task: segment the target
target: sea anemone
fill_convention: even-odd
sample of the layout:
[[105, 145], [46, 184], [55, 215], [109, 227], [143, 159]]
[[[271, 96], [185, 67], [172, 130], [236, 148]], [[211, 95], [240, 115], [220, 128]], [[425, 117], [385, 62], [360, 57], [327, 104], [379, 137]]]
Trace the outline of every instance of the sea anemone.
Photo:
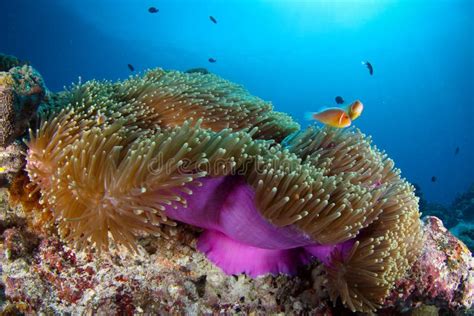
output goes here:
[[[400, 171], [394, 168], [394, 163], [386, 155], [370, 145], [370, 139], [359, 132], [309, 128], [306, 132], [300, 134], [289, 140], [289, 149], [311, 165], [320, 167], [325, 175], [340, 177], [341, 181], [337, 183], [338, 193], [329, 196], [328, 205], [338, 206], [341, 214], [335, 221], [327, 226], [326, 236], [334, 242], [340, 242], [348, 237], [356, 241], [347, 256], [336, 252], [332, 254], [330, 263], [327, 268], [330, 279], [329, 286], [332, 299], [340, 296], [344, 304], [354, 311], [373, 311], [380, 306], [397, 279], [401, 278], [419, 255], [422, 236], [418, 208], [418, 199], [414, 194], [414, 187], [400, 177]], [[315, 220], [314, 224], [299, 227], [318, 241], [318, 237], [311, 234], [311, 227], [322, 230]], [[347, 237], [340, 239], [341, 235], [339, 231], [347, 232]]]
[[126, 125], [136, 125], [144, 129], [179, 127], [186, 121], [192, 119], [202, 121], [201, 126], [216, 131], [229, 128], [235, 131], [258, 128], [253, 137], [263, 139], [269, 139], [279, 141], [299, 129], [299, 125], [286, 114], [274, 111], [271, 104], [251, 95], [241, 86], [230, 82], [212, 74], [204, 75], [200, 73], [184, 73], [176, 71], [166, 71], [159, 68], [147, 72], [141, 77], [135, 76], [119, 83], [91, 81], [81, 85], [76, 85], [69, 91], [59, 95], [59, 103], [83, 108], [82, 112], [87, 111], [92, 114], [99, 112], [109, 122], [121, 117], [126, 118]]
[[[66, 137], [67, 141], [55, 140], [56, 148], [46, 145], [46, 150], [38, 150], [39, 138], [32, 138], [32, 150], [29, 155], [27, 168], [33, 181], [37, 184], [52, 209], [62, 237], [80, 249], [92, 244], [99, 249], [109, 249], [109, 232], [115, 241], [131, 248], [135, 248], [137, 232], [160, 234], [159, 224], [175, 225], [163, 213], [165, 206], [186, 205], [185, 196], [192, 194], [192, 187], [200, 184], [194, 180], [209, 175], [226, 175], [240, 167], [246, 157], [258, 154], [261, 146], [258, 142], [252, 142], [251, 133], [238, 132], [232, 133], [228, 128], [216, 133], [202, 128], [199, 120], [195, 125], [187, 121], [180, 127], [170, 129], [154, 134], [130, 134], [127, 129], [117, 125], [112, 125], [102, 128], [95, 127], [82, 131], [74, 142], [67, 137], [68, 133], [58, 134], [52, 139]], [[38, 135], [48, 134], [49, 124], [45, 123], [39, 131]], [[68, 117], [67, 112], [62, 111], [58, 118]], [[61, 154], [55, 154], [59, 147]]]
[[136, 248], [136, 237], [142, 234], [162, 234], [161, 225], [174, 225], [177, 220], [205, 229], [198, 242], [198, 248], [227, 273], [246, 273], [252, 276], [268, 273], [294, 273], [299, 265], [308, 263], [313, 255], [324, 263], [330, 281], [328, 286], [334, 302], [339, 296], [343, 303], [354, 311], [375, 311], [389, 291], [416, 258], [421, 237], [417, 200], [410, 185], [403, 179], [391, 160], [370, 144], [370, 140], [357, 130], [311, 129], [293, 134], [298, 127], [287, 115], [272, 111], [271, 105], [249, 94], [242, 88], [211, 74], [168, 72], [158, 69], [119, 83], [91, 81], [55, 96], [55, 105], [46, 113], [38, 130], [31, 132], [27, 168], [29, 176], [49, 208], [63, 238], [78, 248], [93, 247], [107, 251], [111, 239], [132, 250]]

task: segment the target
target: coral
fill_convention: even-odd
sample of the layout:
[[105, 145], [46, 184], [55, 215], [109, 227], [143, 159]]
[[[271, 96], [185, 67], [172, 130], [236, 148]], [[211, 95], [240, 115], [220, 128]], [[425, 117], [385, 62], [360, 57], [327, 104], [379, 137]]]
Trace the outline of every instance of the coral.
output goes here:
[[25, 65], [26, 63], [21, 61], [17, 58], [13, 56], [9, 55], [1, 54], [0, 52], [0, 72], [5, 72], [10, 70], [11, 68]]
[[445, 225], [445, 226], [449, 228], [454, 226], [459, 221], [462, 216], [462, 214], [456, 213], [452, 213], [450, 209], [448, 209], [450, 208], [438, 203], [428, 203], [425, 205], [425, 209], [422, 214], [425, 216], [433, 216], [437, 217], [441, 219]]
[[0, 186], [8, 184], [12, 182], [15, 175], [22, 171], [25, 163], [25, 158], [26, 149], [24, 144], [19, 142], [20, 141], [15, 141], [9, 145], [5, 148], [1, 148], [0, 155]]
[[456, 197], [451, 206], [452, 211], [456, 213], [462, 214], [462, 218], [466, 221], [474, 221], [474, 184], [472, 184], [468, 190], [460, 195]]
[[35, 186], [32, 185], [26, 172], [22, 170], [16, 174], [11, 180], [8, 188], [9, 198], [9, 203], [14, 207], [21, 207], [28, 220], [27, 222], [32, 230], [49, 234], [53, 233], [55, 230], [51, 211], [45, 206], [39, 203], [41, 196], [40, 192], [35, 191]]
[[24, 134], [29, 123], [46, 94], [46, 89], [40, 75], [31, 67], [26, 65], [21, 67], [13, 67], [7, 72], [0, 72], [0, 147], [6, 147], [12, 143], [15, 139]]
[[[170, 227], [167, 233], [174, 237], [170, 239], [157, 238], [152, 236], [141, 239], [138, 246], [139, 252], [132, 255], [120, 248], [112, 247], [108, 253], [103, 253], [98, 259], [97, 254], [89, 252], [78, 252], [64, 245], [55, 235], [45, 236], [38, 236], [41, 240], [39, 246], [20, 257], [11, 260], [4, 256], [3, 240], [0, 239], [0, 264], [3, 278], [0, 283], [5, 290], [6, 305], [0, 307], [0, 312], [62, 314], [73, 313], [126, 314], [130, 312], [150, 314], [162, 313], [167, 314], [186, 314], [190, 313], [205, 314], [229, 313], [271, 314], [279, 312], [312, 313], [325, 312], [330, 315], [332, 309], [323, 298], [323, 294], [312, 289], [312, 276], [309, 266], [300, 277], [281, 276], [252, 279], [245, 276], [228, 276], [213, 265], [200, 253], [195, 251], [196, 233], [190, 227]], [[20, 231], [25, 229], [24, 224], [13, 224]], [[144, 249], [159, 249], [148, 254]], [[4, 221], [15, 222], [10, 217]], [[0, 202], [3, 196], [0, 191]]]
[[[435, 216], [441, 219], [447, 228], [452, 229], [460, 223], [465, 222], [469, 222], [474, 220], [474, 185], [471, 185], [466, 192], [459, 194], [450, 205], [446, 206], [438, 203], [430, 203], [424, 200], [424, 203], [420, 203], [420, 209], [424, 215]], [[418, 186], [417, 191], [422, 197], [421, 191]]]
[[4, 231], [2, 237], [4, 241], [3, 245], [5, 253], [5, 257], [10, 260], [14, 260], [17, 258], [23, 257], [27, 255], [37, 246], [38, 242], [38, 238], [33, 234], [25, 230], [21, 230], [16, 227], [14, 227]]
[[472, 251], [474, 250], [474, 224], [470, 222], [468, 222], [460, 221], [457, 225], [450, 229], [451, 232], [466, 244], [468, 248]]
[[[370, 138], [355, 130], [343, 131], [310, 128], [279, 142], [299, 128], [287, 115], [272, 111], [271, 105], [247, 93], [243, 88], [210, 74], [168, 72], [157, 69], [119, 83], [89, 82], [57, 95], [51, 109], [46, 109], [39, 129], [31, 132], [26, 168], [36, 191], [41, 192], [40, 203], [50, 210], [54, 221], [62, 238], [79, 249], [93, 248], [107, 250], [122, 245], [137, 252], [137, 238], [148, 235], [167, 235], [167, 226], [175, 225], [173, 219], [206, 229], [197, 245], [224, 269], [222, 243], [253, 256], [255, 267], [242, 269], [250, 261], [246, 258], [228, 270], [258, 275], [263, 273], [294, 272], [297, 264], [306, 263], [311, 255], [324, 262], [329, 280], [329, 294], [334, 303], [340, 297], [343, 304], [355, 311], [373, 311], [380, 307], [397, 279], [402, 277], [420, 252], [421, 230], [416, 198], [412, 187], [403, 179], [391, 160], [370, 144]], [[211, 191], [212, 183], [225, 183], [216, 191]], [[251, 238], [254, 230], [262, 236]]]
[[[151, 236], [143, 239], [138, 244], [139, 253], [132, 255], [119, 248], [112, 248], [109, 253], [103, 253], [97, 261], [96, 254], [89, 252], [79, 252], [69, 248], [54, 236], [42, 237], [39, 246], [29, 253], [11, 260], [5, 257], [3, 243], [0, 239], [0, 265], [2, 269], [6, 303], [2, 312], [61, 314], [73, 313], [84, 314], [125, 314], [133, 312], [147, 314], [236, 314], [262, 315], [273, 314], [347, 315], [351, 313], [339, 304], [334, 307], [330, 304], [327, 292], [328, 281], [322, 265], [316, 262], [309, 266], [299, 270], [297, 276], [265, 276], [255, 279], [240, 275], [227, 275], [207, 260], [200, 252], [196, 251], [196, 233], [187, 226], [170, 227], [171, 240]], [[472, 257], [459, 247], [459, 242], [439, 225], [433, 225], [428, 220], [422, 229], [424, 235], [423, 254], [413, 265], [413, 269], [397, 284], [377, 315], [395, 315], [437, 310], [442, 314], [469, 315], [472, 310], [466, 309], [473, 297], [468, 285], [472, 280]], [[444, 271], [442, 284], [449, 284], [453, 295], [432, 297], [435, 286], [430, 286], [431, 291], [426, 290], [432, 271]], [[149, 253], [144, 249], [160, 249]], [[421, 304], [432, 305], [428, 307], [417, 307]], [[456, 288], [456, 282], [463, 285]], [[447, 259], [444, 263], [439, 258]], [[445, 291], [445, 287], [437, 293]]]
[[422, 253], [418, 260], [413, 264], [408, 275], [396, 282], [396, 286], [392, 293], [385, 302], [386, 306], [396, 306], [401, 311], [406, 311], [422, 303], [430, 305], [435, 305], [446, 310], [456, 311], [460, 314], [467, 309], [471, 309], [474, 302], [474, 260], [471, 253], [466, 246], [446, 229], [440, 219], [433, 217], [425, 217], [424, 222], [423, 233], [424, 241]]

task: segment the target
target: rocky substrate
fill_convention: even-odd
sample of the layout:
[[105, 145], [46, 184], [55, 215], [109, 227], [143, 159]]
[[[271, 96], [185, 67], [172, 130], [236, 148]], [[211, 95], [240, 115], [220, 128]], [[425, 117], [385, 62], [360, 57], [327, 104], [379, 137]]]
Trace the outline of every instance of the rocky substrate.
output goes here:
[[[125, 249], [115, 248], [109, 253], [77, 252], [63, 244], [55, 235], [45, 236], [28, 226], [25, 215], [20, 207], [12, 208], [8, 202], [8, 192], [4, 188], [0, 194], [0, 224], [2, 239], [0, 243], [1, 285], [2, 310], [4, 314], [29, 313], [42, 312], [48, 314], [126, 314], [241, 314], [258, 315], [283, 313], [290, 314], [341, 315], [351, 314], [339, 304], [333, 305], [329, 300], [325, 287], [326, 279], [322, 267], [316, 262], [309, 266], [302, 268], [297, 276], [268, 276], [252, 279], [244, 275], [226, 275], [195, 250], [196, 237], [199, 232], [187, 226], [172, 227], [167, 230], [168, 238], [146, 237], [141, 238], [138, 254], [132, 254]], [[399, 281], [379, 314], [391, 315], [395, 313], [406, 312], [436, 315], [439, 311], [448, 314], [466, 314], [473, 313], [471, 308], [474, 296], [474, 262], [471, 254], [465, 245], [448, 232], [437, 217], [429, 217], [424, 220], [425, 240], [423, 254], [404, 279]]]

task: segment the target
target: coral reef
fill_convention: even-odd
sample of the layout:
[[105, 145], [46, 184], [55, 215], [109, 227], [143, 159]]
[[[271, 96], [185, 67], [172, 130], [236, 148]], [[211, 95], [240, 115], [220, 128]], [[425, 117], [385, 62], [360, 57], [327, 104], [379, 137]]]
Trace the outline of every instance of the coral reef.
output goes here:
[[466, 246], [446, 229], [440, 219], [433, 217], [426, 217], [424, 220], [425, 224], [423, 236], [424, 240], [422, 255], [411, 268], [407, 276], [397, 281], [395, 289], [387, 300], [386, 305], [394, 304], [402, 306], [402, 310], [410, 310], [421, 302], [430, 305], [435, 305], [446, 310], [464, 310], [472, 308], [474, 301], [474, 260], [471, 253]]
[[[26, 312], [37, 310], [49, 311], [47, 305], [65, 313], [76, 307], [84, 311], [102, 311], [101, 306], [111, 305], [119, 314], [146, 311], [213, 313], [233, 310], [275, 313], [281, 311], [321, 313], [335, 311], [345, 306], [353, 311], [374, 311], [387, 305], [386, 300], [397, 283], [417, 260], [423, 245], [422, 230], [414, 188], [403, 179], [391, 160], [371, 144], [370, 138], [353, 129], [345, 131], [312, 128], [297, 132], [300, 127], [285, 114], [273, 111], [271, 104], [252, 96], [244, 88], [212, 75], [199, 72], [184, 73], [156, 69], [117, 83], [90, 81], [48, 98], [49, 105], [40, 109], [41, 121], [38, 128], [30, 131], [26, 168], [31, 184], [20, 171], [10, 185], [11, 205], [22, 206], [26, 221], [5, 228], [2, 244], [6, 294], [16, 309]], [[23, 116], [30, 118], [46, 94], [42, 81], [22, 81], [9, 91], [16, 95], [24, 95], [34, 110]], [[272, 273], [254, 280], [242, 275], [235, 277], [246, 284], [242, 289], [194, 249], [200, 250], [224, 272], [254, 276]], [[25, 76], [30, 67], [11, 68], [9, 74], [21, 70], [24, 79], [41, 78], [35, 75]], [[10, 142], [22, 134], [25, 125], [21, 125], [5, 139]], [[20, 77], [13, 75], [1, 81], [9, 87]], [[227, 296], [237, 292], [250, 294], [243, 299]], [[280, 273], [297, 273], [297, 277], [275, 276]], [[212, 284], [212, 274], [222, 282]], [[337, 307], [329, 308], [328, 297]], [[112, 275], [108, 282], [98, 282]], [[7, 119], [1, 126], [9, 127]]]
[[462, 219], [466, 221], [474, 222], [474, 184], [472, 184], [467, 191], [463, 193], [456, 197], [451, 206], [452, 211], [458, 214], [462, 214]]
[[474, 185], [471, 185], [466, 192], [460, 193], [448, 207], [437, 203], [424, 203], [423, 215], [435, 216], [441, 219], [447, 228], [467, 245], [471, 251], [474, 251], [474, 224], [473, 226], [474, 218]]
[[[33, 183], [41, 193], [40, 203], [49, 211], [62, 239], [79, 249], [94, 247], [100, 251], [110, 249], [110, 239], [136, 252], [136, 239], [144, 234], [164, 235], [163, 225], [175, 226], [173, 219], [213, 231], [202, 233], [201, 248], [217, 264], [226, 271], [246, 271], [252, 275], [268, 273], [290, 272], [313, 256], [324, 262], [329, 276], [330, 296], [335, 303], [339, 297], [352, 311], [373, 311], [380, 307], [397, 279], [403, 276], [419, 254], [420, 225], [416, 199], [412, 187], [401, 178], [392, 161], [370, 144], [370, 139], [357, 131], [342, 132], [331, 129], [308, 129], [285, 140], [286, 149], [278, 143], [299, 127], [282, 113], [273, 112], [270, 105], [248, 94], [242, 87], [232, 84], [213, 75], [187, 74], [157, 69], [119, 83], [89, 81], [55, 97], [55, 104], [46, 116], [38, 130], [31, 132], [26, 168]], [[244, 212], [244, 198], [234, 198], [232, 186], [227, 184], [211, 196], [208, 184], [211, 178], [236, 176], [242, 175], [249, 189], [235, 190], [236, 196], [247, 190], [247, 205], [253, 205], [249, 212]], [[241, 254], [253, 255], [232, 268], [226, 268], [232, 259], [224, 259], [225, 252], [217, 250], [224, 245], [238, 247]], [[243, 224], [235, 226], [228, 217], [220, 217], [230, 206], [229, 202], [201, 208], [214, 200], [223, 191], [234, 202], [231, 213]], [[214, 222], [198, 222], [195, 218], [220, 218]], [[255, 226], [255, 216], [262, 216], [263, 225]], [[262, 232], [261, 239], [251, 239], [252, 232]], [[277, 228], [264, 235], [265, 225]], [[256, 270], [248, 270], [247, 266], [252, 260]], [[282, 255], [280, 251], [288, 251], [290, 255]]]
[[0, 53], [0, 72], [6, 72], [10, 70], [11, 68], [16, 67], [22, 66], [28, 63], [24, 62], [23, 62], [14, 56], [4, 54]]
[[[41, 77], [31, 66], [16, 66], [22, 63], [16, 60], [0, 54], [0, 185], [6, 185], [11, 181], [15, 174], [19, 172], [25, 163], [24, 158], [26, 151], [25, 145], [16, 139], [24, 134], [27, 127], [35, 114], [38, 107], [43, 100], [46, 94], [46, 90]], [[3, 69], [9, 71], [1, 71]]]
[[5, 148], [0, 147], [0, 186], [4, 186], [12, 182], [15, 176], [23, 167], [25, 163], [25, 158], [26, 149], [24, 145], [18, 141], [16, 141], [10, 144]]
[[450, 229], [450, 231], [466, 244], [468, 248], [472, 251], [474, 248], [474, 223], [461, 221], [455, 226]]
[[[0, 262], [3, 276], [1, 281], [6, 301], [2, 312], [61, 314], [74, 313], [91, 314], [241, 314], [258, 315], [284, 313], [288, 314], [343, 315], [349, 313], [339, 304], [333, 306], [329, 301], [327, 274], [322, 265], [316, 262], [299, 270], [296, 276], [266, 276], [255, 279], [242, 275], [227, 275], [207, 260], [196, 248], [198, 232], [185, 226], [179, 225], [175, 227], [167, 227], [170, 240], [151, 236], [141, 238], [138, 245], [138, 253], [134, 254], [112, 246], [109, 252], [99, 255], [90, 252], [76, 251], [66, 246], [55, 236], [24, 235], [20, 238], [11, 238], [8, 243], [0, 238]], [[434, 218], [427, 218], [423, 227], [424, 242], [422, 253], [407, 276], [399, 281], [384, 303], [379, 315], [396, 315], [410, 310], [414, 316], [423, 311], [439, 311], [445, 314], [468, 314], [473, 297], [472, 288], [473, 264], [471, 254]], [[9, 223], [7, 229], [1, 231], [3, 235], [27, 231], [21, 208], [10, 209], [3, 203], [0, 209], [0, 223]], [[6, 252], [16, 251], [22, 256], [5, 256]], [[4, 200], [4, 192], [0, 192], [0, 202]]]
[[444, 224], [447, 228], [451, 228], [457, 224], [462, 218], [462, 214], [457, 212], [452, 214], [450, 207], [438, 203], [434, 203], [428, 202], [425, 207], [425, 211], [422, 214], [425, 216], [434, 216], [440, 218]]
[[13, 67], [7, 72], [0, 72], [0, 146], [5, 147], [12, 143], [13, 141], [24, 133], [32, 117], [36, 112], [37, 108], [45, 96], [46, 90], [41, 76], [31, 66]]

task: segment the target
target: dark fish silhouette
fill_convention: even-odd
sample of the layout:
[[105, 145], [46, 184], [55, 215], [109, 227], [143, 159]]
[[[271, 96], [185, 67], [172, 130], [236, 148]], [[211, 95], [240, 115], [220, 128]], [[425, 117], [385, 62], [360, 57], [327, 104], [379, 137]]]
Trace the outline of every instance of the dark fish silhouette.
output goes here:
[[213, 58], [209, 58], [208, 61], [211, 63], [215, 63], [217, 60]]
[[129, 64], [128, 63], [128, 67], [130, 71], [134, 71], [135, 69], [133, 65]]
[[155, 7], [150, 7], [148, 10], [149, 13], [158, 13], [159, 11], [160, 10]]
[[437, 177], [436, 176], [432, 176], [431, 180], [432, 182], [436, 182], [437, 181]]
[[460, 150], [459, 146], [457, 147], [456, 147], [455, 151], [455, 155], [459, 154]]
[[217, 24], [217, 20], [212, 16], [209, 16], [210, 20], [215, 24]]
[[373, 75], [373, 68], [372, 64], [368, 61], [363, 62], [361, 63], [363, 64], [368, 68], [370, 75]]
[[335, 99], [336, 103], [338, 104], [342, 104], [344, 103], [344, 99], [340, 96], [337, 96]]

